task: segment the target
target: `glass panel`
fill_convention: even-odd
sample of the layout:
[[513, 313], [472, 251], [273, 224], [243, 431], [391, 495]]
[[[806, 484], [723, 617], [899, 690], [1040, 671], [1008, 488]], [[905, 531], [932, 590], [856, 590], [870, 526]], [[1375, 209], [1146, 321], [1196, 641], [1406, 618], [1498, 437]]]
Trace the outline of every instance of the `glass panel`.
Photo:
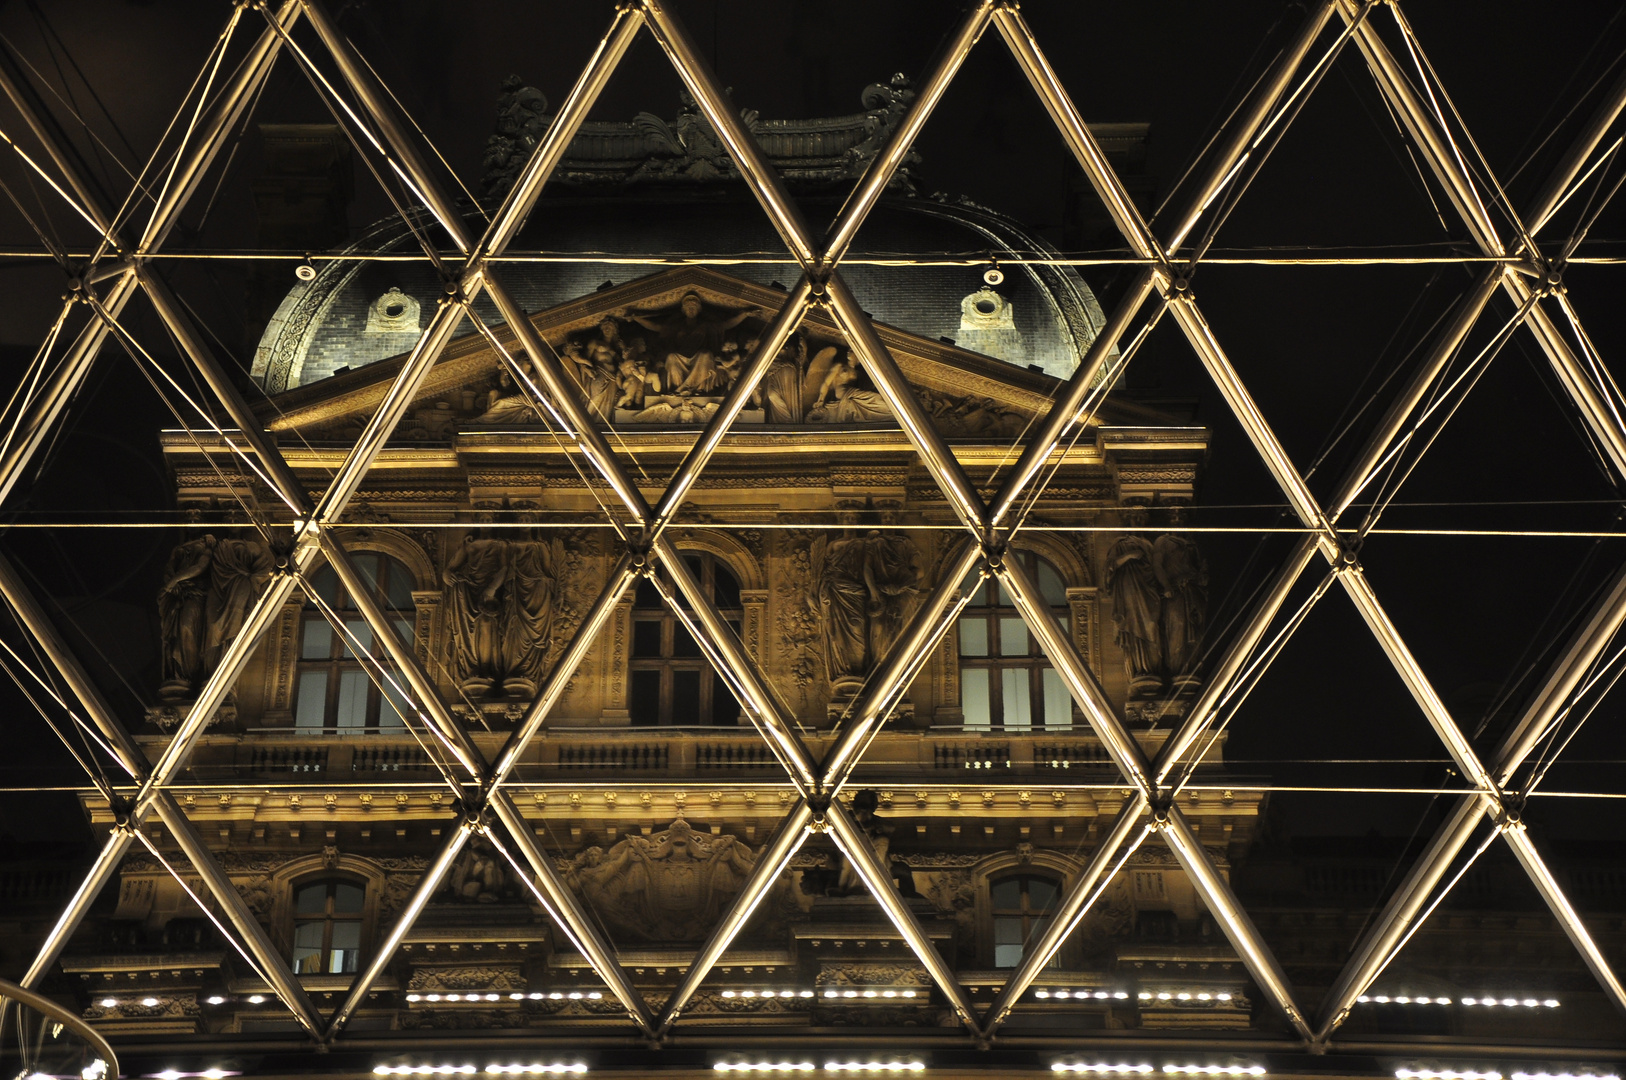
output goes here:
[[654, 725], [659, 721], [661, 671], [636, 670], [631, 673], [631, 681], [628, 705], [632, 725]]
[[1029, 656], [1029, 636], [1026, 624], [1021, 618], [1001, 618], [999, 622], [1000, 654], [1006, 656]]
[[1044, 879], [1030, 878], [1028, 884], [1029, 909], [1035, 911], [1047, 911], [1055, 905], [1058, 889], [1055, 883]]
[[695, 657], [703, 655], [697, 642], [681, 624], [674, 624], [673, 631], [673, 650], [671, 655], [678, 657]]
[[961, 701], [964, 724], [968, 727], [988, 728], [991, 724], [991, 714], [989, 690], [990, 686], [989, 671], [984, 668], [961, 668]]
[[1015, 968], [1020, 964], [1023, 954], [1023, 947], [1019, 944], [1012, 945], [995, 945], [995, 968]]
[[1019, 917], [1006, 917], [994, 919], [995, 941], [996, 945], [1015, 945], [1020, 947], [1024, 939], [1023, 919]]
[[633, 641], [632, 656], [637, 657], [659, 657], [661, 653], [661, 629], [662, 623], [658, 620], [640, 620], [633, 623]]
[[991, 887], [990, 892], [992, 906], [997, 909], [1015, 909], [1020, 907], [1021, 883], [1021, 878], [1013, 878], [994, 883]]
[[365, 621], [357, 619], [346, 619], [345, 624], [347, 632], [344, 642], [343, 657], [352, 658], [356, 655], [352, 650], [359, 649], [370, 653], [372, 649], [372, 629]]
[[739, 723], [740, 707], [730, 691], [728, 684], [721, 676], [708, 672], [711, 679], [712, 709], [711, 723], [715, 725], [735, 726]]
[[660, 611], [665, 607], [654, 584], [646, 578], [640, 580], [636, 590], [634, 605], [636, 609]]
[[296, 901], [295, 910], [297, 914], [322, 914], [325, 909], [325, 903], [327, 895], [327, 883], [316, 883], [299, 888], [296, 893]]
[[300, 673], [294, 714], [296, 727], [319, 729], [324, 726], [328, 679], [328, 673], [323, 671], [307, 672]]
[[386, 682], [380, 704], [379, 725], [380, 730], [397, 729], [404, 727], [408, 706], [405, 695], [391, 683]]
[[393, 624], [398, 637], [409, 647], [414, 644], [415, 630], [412, 620], [404, 619], [396, 619]]
[[1003, 725], [1006, 730], [1031, 728], [1030, 674], [1029, 669], [1006, 669], [1001, 672], [1002, 680]]
[[1072, 703], [1070, 695], [1059, 674], [1054, 669], [1046, 668], [1043, 672], [1043, 723], [1048, 728], [1068, 728], [1072, 726]]
[[333, 725], [342, 729], [360, 729], [365, 727], [369, 682], [367, 675], [360, 671], [341, 671], [337, 707]]
[[296, 925], [294, 937], [293, 963], [295, 974], [321, 973], [323, 924], [320, 920]]
[[388, 566], [388, 605], [395, 610], [411, 611], [414, 607], [412, 592], [413, 581], [411, 576], [401, 564], [390, 559]]
[[980, 617], [965, 617], [959, 621], [959, 652], [961, 656], [983, 657], [988, 655], [988, 628], [987, 619]]
[[[969, 606], [987, 606], [987, 580], [978, 580], [969, 602]], [[963, 593], [967, 587], [975, 578], [975, 574], [967, 578], [961, 589]]]
[[713, 598], [717, 607], [724, 612], [741, 608], [740, 587], [726, 568], [714, 560], [714, 587]]
[[1014, 604], [1007, 590], [1001, 581], [997, 585], [997, 590], [998, 606], [1003, 607], [1013, 607]]
[[676, 725], [694, 725], [700, 722], [700, 704], [699, 697], [701, 672], [697, 670], [681, 671], [672, 671], [673, 687], [672, 710], [672, 723]]
[[323, 618], [304, 620], [301, 653], [301, 659], [327, 659], [331, 656], [332, 636], [332, 628]]
[[328, 969], [328, 973], [353, 973], [357, 971], [361, 930], [361, 923], [352, 921], [337, 921], [332, 924], [332, 938]]
[[1042, 596], [1047, 603], [1054, 606], [1063, 606], [1067, 604], [1066, 587], [1060, 576], [1053, 567], [1042, 559], [1036, 559], [1038, 584]]
[[[361, 574], [368, 582], [376, 587], [378, 576], [379, 556], [375, 553], [359, 553], [352, 555], [352, 560]], [[354, 609], [355, 605], [352, 601], [348, 606]]]
[[331, 567], [324, 565], [315, 575], [313, 581], [313, 588], [318, 597], [327, 605], [332, 606], [336, 604], [337, 591], [338, 587], [336, 574]]
[[[334, 884], [334, 903], [333, 910], [337, 913], [359, 913], [362, 909], [364, 894], [364, 888], [358, 885], [341, 882]], [[338, 944], [338, 939], [336, 935], [333, 943]]]

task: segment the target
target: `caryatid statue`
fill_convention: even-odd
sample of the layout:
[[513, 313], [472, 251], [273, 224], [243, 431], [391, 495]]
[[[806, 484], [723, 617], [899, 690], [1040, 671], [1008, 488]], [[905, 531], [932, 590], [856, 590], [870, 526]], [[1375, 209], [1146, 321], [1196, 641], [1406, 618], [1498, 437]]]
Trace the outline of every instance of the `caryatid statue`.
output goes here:
[[502, 590], [509, 572], [506, 541], [470, 532], [448, 562], [443, 577], [446, 588], [446, 607], [454, 643], [455, 669], [463, 690], [473, 696], [485, 696], [505, 674], [504, 651], [504, 618]]
[[1113, 600], [1113, 616], [1117, 627], [1115, 640], [1124, 653], [1132, 697], [1153, 697], [1163, 689], [1162, 586], [1153, 567], [1153, 543], [1138, 535], [1125, 532], [1109, 549], [1106, 556], [1105, 591]]
[[[1165, 532], [1152, 544], [1152, 567], [1162, 591], [1161, 626], [1164, 668], [1176, 691], [1194, 689], [1199, 681], [1196, 666], [1197, 648], [1205, 626], [1208, 574], [1206, 561], [1195, 541], [1183, 533]], [[1170, 510], [1170, 525], [1180, 525], [1180, 509]]]
[[174, 548], [164, 569], [162, 585], [158, 595], [162, 651], [162, 683], [159, 689], [160, 698], [167, 701], [184, 701], [195, 691], [205, 672], [205, 656], [209, 625], [206, 613], [209, 590], [209, 574], [217, 541], [211, 534], [182, 542]]
[[212, 672], [219, 662], [224, 651], [236, 639], [246, 620], [249, 609], [255, 604], [272, 569], [271, 557], [265, 545], [256, 540], [222, 538], [214, 546], [210, 570], [209, 589], [205, 604], [206, 632], [204, 658], [205, 671]]
[[507, 542], [508, 567], [505, 592], [502, 662], [504, 691], [509, 697], [531, 699], [535, 695], [552, 641], [552, 628], [564, 571], [565, 554], [562, 540], [556, 536], [546, 540], [539, 538], [534, 531], [529, 537]]
[[851, 697], [887, 651], [903, 625], [921, 582], [917, 549], [906, 535], [872, 530], [863, 535], [846, 537], [827, 543], [823, 536], [814, 541], [809, 557], [814, 576], [810, 601], [824, 631], [826, 667], [837, 700]]

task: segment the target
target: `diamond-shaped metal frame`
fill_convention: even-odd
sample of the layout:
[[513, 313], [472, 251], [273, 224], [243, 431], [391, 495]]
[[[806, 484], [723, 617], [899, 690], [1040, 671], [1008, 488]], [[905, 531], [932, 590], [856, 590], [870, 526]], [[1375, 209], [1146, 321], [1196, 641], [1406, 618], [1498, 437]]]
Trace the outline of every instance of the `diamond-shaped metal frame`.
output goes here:
[[[1562, 264], [1534, 242], [1626, 107], [1626, 76], [1616, 83], [1505, 245], [1422, 70], [1414, 84], [1372, 23], [1386, 5], [1415, 60], [1421, 48], [1396, 3], [1320, 0], [1229, 124], [1192, 198], [1160, 240], [1140, 216], [1012, 0], [978, 0], [967, 12], [888, 146], [870, 164], [821, 245], [664, 0], [626, 0], [483, 236], [471, 237], [387, 97], [317, 0], [286, 0], [274, 11], [247, 0], [232, 10], [219, 55], [243, 19], [263, 10], [268, 24], [207, 113], [199, 103], [138, 239], [128, 243], [129, 206], [111, 215], [3, 70], [0, 88], [20, 111], [60, 175], [51, 186], [103, 235], [101, 255], [73, 286], [93, 315], [49, 376], [25, 387], [0, 454], [0, 501], [8, 495], [73, 398], [107, 336], [138, 349], [117, 320], [141, 290], [234, 426], [214, 434], [284, 501], [293, 524], [285, 556], [156, 764], [148, 761], [13, 567], [0, 557], [0, 592], [138, 788], [128, 800], [94, 772], [118, 824], [21, 982], [32, 987], [46, 974], [151, 814], [167, 826], [240, 939], [233, 941], [317, 1042], [332, 1041], [362, 1003], [472, 834], [487, 832], [649, 1040], [662, 1039], [811, 830], [828, 830], [934, 980], [969, 1035], [985, 1046], [1138, 844], [1161, 834], [1257, 982], [1305, 1044], [1325, 1048], [1351, 1005], [1398, 952], [1482, 818], [1492, 819], [1611, 1000], [1626, 1010], [1624, 990], [1517, 818], [1523, 794], [1509, 787], [1525, 758], [1560, 721], [1626, 616], [1626, 567], [1596, 603], [1486, 768], [1380, 606], [1340, 517], [1410, 433], [1415, 414], [1500, 289], [1511, 298], [1613, 471], [1626, 478], [1626, 434], [1610, 394], [1567, 340], [1545, 305], [1555, 302], [1575, 328], [1580, 319], [1561, 291]], [[489, 265], [515, 237], [584, 118], [641, 28], [656, 39], [803, 272], [737, 381], [654, 505], [623, 470], [574, 381]], [[930, 423], [837, 267], [970, 51], [991, 26], [1007, 46], [1134, 253], [1146, 263], [990, 501], [985, 502]], [[1325, 507], [1315, 500], [1200, 312], [1189, 282], [1202, 257], [1181, 253], [1203, 215], [1264, 158], [1260, 151], [1350, 41], [1483, 253], [1492, 257]], [[306, 492], [151, 262], [285, 47], [449, 235], [460, 262], [431, 321], [332, 482], [319, 496]], [[335, 569], [413, 699], [412, 725], [443, 749], [461, 817], [341, 1006], [324, 1020], [168, 789], [270, 623], [320, 558]], [[1174, 318], [1307, 531], [1239, 629], [1190, 713], [1152, 760], [1126, 729], [1070, 639], [1057, 630], [1026, 571], [1004, 557], [1044, 463], [1100, 404], [1110, 360], [1149, 302]], [[622, 504], [611, 519], [627, 544], [604, 589], [496, 759], [488, 762], [445, 703], [328, 524], [337, 521], [472, 303], [488, 293], [535, 374], [527, 372], [496, 333], [475, 319], [521, 386]], [[663, 534], [773, 359], [812, 306], [826, 306], [967, 531], [936, 583], [858, 696], [822, 761], [796, 735], [793, 716]], [[1352, 601], [1471, 787], [1358, 946], [1312, 1027], [1282, 970], [1174, 802], [1186, 778], [1179, 771], [1248, 673], [1288, 595], [1318, 553]], [[540, 846], [504, 784], [623, 594], [647, 576], [700, 643], [780, 762], [798, 795], [739, 895], [658, 1015], [652, 1011]], [[1125, 804], [1043, 934], [982, 1017], [903, 901], [839, 795], [881, 724], [965, 605], [970, 576], [999, 578], [1128, 785]], [[347, 103], [290, 35], [301, 17], [310, 22], [355, 104]], [[1343, 29], [1319, 56], [1314, 49], [1336, 16]]]

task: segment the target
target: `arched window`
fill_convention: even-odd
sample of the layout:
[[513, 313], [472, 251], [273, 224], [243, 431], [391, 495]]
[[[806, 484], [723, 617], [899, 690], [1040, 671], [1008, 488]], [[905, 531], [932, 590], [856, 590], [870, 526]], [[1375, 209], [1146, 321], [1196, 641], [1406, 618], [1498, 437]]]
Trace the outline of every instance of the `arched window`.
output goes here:
[[[632, 613], [633, 635], [630, 674], [629, 711], [632, 725], [737, 725], [741, 711], [725, 682], [716, 674], [693, 637], [665, 606], [653, 583], [645, 579], [638, 585]], [[737, 634], [743, 618], [739, 585], [724, 563], [709, 553], [690, 552], [682, 555], [688, 568]]]
[[[1018, 730], [1036, 727], [1065, 728], [1072, 725], [1072, 701], [1064, 683], [1050, 665], [1002, 584], [988, 579], [978, 586], [959, 621], [960, 691], [964, 726]], [[1013, 552], [1008, 558], [1019, 559], [1065, 633], [1070, 618], [1065, 585], [1056, 569], [1032, 552]]]
[[348, 879], [331, 878], [307, 882], [293, 886], [293, 967], [296, 974], [340, 974], [357, 972], [361, 946], [365, 889], [362, 883]]
[[[314, 591], [342, 620], [350, 633], [338, 635], [314, 601], [308, 600], [302, 613], [297, 684], [294, 691], [295, 728], [341, 733], [403, 729], [404, 700], [394, 688], [382, 695], [362, 664], [364, 655], [387, 670], [392, 668], [382, 647], [375, 645], [372, 629], [359, 614], [355, 603], [330, 566], [324, 566], [312, 577]], [[366, 552], [350, 556], [362, 574], [377, 587], [398, 632], [409, 645], [414, 637], [415, 609], [412, 596], [413, 578], [404, 565], [382, 553]]]
[[[990, 882], [990, 907], [993, 923], [993, 959], [995, 968], [1013, 968], [1021, 964], [1026, 949], [1046, 930], [1059, 897], [1060, 885], [1055, 879], [1032, 873], [1024, 873], [998, 879]], [[1059, 966], [1059, 955], [1048, 966]]]

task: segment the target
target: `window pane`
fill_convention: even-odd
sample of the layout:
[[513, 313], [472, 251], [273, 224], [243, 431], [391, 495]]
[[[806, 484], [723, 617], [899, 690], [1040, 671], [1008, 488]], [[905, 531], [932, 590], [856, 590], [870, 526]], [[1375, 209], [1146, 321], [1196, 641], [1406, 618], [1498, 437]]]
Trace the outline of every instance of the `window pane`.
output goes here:
[[[362, 909], [362, 904], [364, 896], [364, 887], [342, 882], [334, 884], [334, 903], [333, 910], [337, 913], [359, 913]], [[335, 935], [334, 943], [338, 945], [338, 939]]]
[[1003, 618], [999, 620], [1000, 654], [1006, 656], [1025, 656], [1029, 654], [1029, 636], [1026, 624], [1021, 618]]
[[676, 725], [694, 725], [700, 722], [700, 707], [699, 696], [701, 672], [697, 670], [683, 671], [672, 671], [672, 681], [673, 693], [671, 722]]
[[1013, 878], [992, 884], [990, 891], [992, 906], [996, 909], [1016, 909], [1020, 907], [1021, 884], [1021, 878]]
[[1010, 596], [1003, 583], [997, 583], [997, 606], [1004, 607], [1012, 607], [1014, 604]]
[[407, 611], [413, 610], [412, 586], [413, 582], [409, 573], [398, 563], [391, 561], [389, 568], [388, 604], [392, 609]]
[[361, 922], [342, 921], [332, 923], [332, 944], [328, 967], [328, 973], [355, 973], [358, 967]]
[[654, 725], [659, 721], [661, 675], [659, 671], [636, 670], [631, 673], [631, 680], [628, 704], [632, 725]]
[[411, 619], [396, 619], [393, 624], [398, 637], [409, 647], [414, 645], [415, 629]]
[[636, 609], [658, 611], [664, 609], [664, 604], [657, 589], [651, 581], [646, 578], [640, 580], [636, 591], [634, 605]]
[[699, 645], [686, 629], [680, 624], [673, 624], [673, 650], [671, 655], [678, 657], [696, 657], [702, 655]]
[[961, 668], [961, 701], [964, 724], [969, 727], [988, 728], [991, 723], [989, 690], [990, 686], [989, 671], [983, 668]]
[[1046, 602], [1054, 606], [1061, 606], [1067, 604], [1066, 587], [1060, 576], [1052, 566], [1041, 559], [1037, 561], [1037, 575], [1040, 592]]
[[315, 575], [313, 581], [313, 588], [318, 597], [329, 606], [335, 606], [338, 588], [336, 574], [331, 567], [324, 565]]
[[325, 903], [327, 895], [327, 883], [317, 883], [301, 887], [296, 893], [295, 909], [297, 914], [322, 914], [325, 909]]
[[333, 723], [337, 727], [343, 729], [359, 729], [365, 727], [369, 682], [367, 675], [360, 671], [341, 671], [337, 707]]
[[331, 656], [332, 628], [324, 619], [305, 619], [303, 627], [301, 659], [327, 659]]
[[974, 580], [976, 584], [969, 601], [969, 606], [987, 606], [987, 580], [978, 580], [975, 574], [969, 575], [960, 590], [964, 593]]
[[1044, 879], [1030, 878], [1028, 882], [1028, 889], [1029, 909], [1035, 911], [1047, 911], [1054, 906], [1057, 894], [1057, 887], [1055, 883]]
[[1043, 672], [1044, 715], [1043, 722], [1047, 728], [1064, 728], [1072, 726], [1072, 704], [1070, 695], [1058, 672], [1047, 667]]
[[1024, 939], [1023, 920], [1019, 917], [1007, 917], [994, 919], [995, 941], [996, 945], [1016, 945], [1019, 949]]
[[720, 610], [726, 611], [741, 608], [741, 603], [739, 586], [727, 569], [714, 560], [714, 587], [713, 598], [716, 605]]
[[633, 641], [632, 656], [637, 657], [659, 657], [661, 653], [661, 631], [662, 623], [658, 620], [640, 620], [633, 623]]
[[994, 966], [1001, 969], [1017, 967], [1021, 962], [1024, 950], [1020, 944], [1015, 945], [996, 945]]
[[293, 962], [295, 973], [321, 973], [323, 922], [315, 921], [297, 925], [294, 934]]
[[[359, 553], [352, 556], [353, 561], [359, 571], [369, 584], [376, 586], [378, 578], [378, 556], [374, 553]], [[353, 600], [348, 606], [355, 608]]]
[[357, 619], [346, 619], [345, 624], [347, 633], [344, 642], [343, 656], [347, 658], [354, 657], [356, 649], [370, 653], [372, 648], [372, 629], [365, 621]]
[[324, 672], [302, 672], [299, 677], [298, 690], [294, 713], [296, 728], [318, 728], [324, 727], [324, 716], [328, 685], [328, 674]]
[[1007, 730], [1015, 728], [1031, 728], [1030, 673], [1028, 669], [1006, 669], [1001, 672], [1002, 680], [1003, 725]]
[[383, 730], [403, 728], [408, 707], [404, 693], [386, 681], [380, 705], [379, 720], [379, 728]]
[[980, 657], [988, 655], [988, 625], [985, 618], [977, 617], [965, 617], [959, 621], [959, 652], [961, 656], [971, 656]]
[[708, 673], [711, 677], [712, 709], [711, 723], [715, 725], [734, 726], [738, 724], [741, 710], [726, 681], [714, 673]]

